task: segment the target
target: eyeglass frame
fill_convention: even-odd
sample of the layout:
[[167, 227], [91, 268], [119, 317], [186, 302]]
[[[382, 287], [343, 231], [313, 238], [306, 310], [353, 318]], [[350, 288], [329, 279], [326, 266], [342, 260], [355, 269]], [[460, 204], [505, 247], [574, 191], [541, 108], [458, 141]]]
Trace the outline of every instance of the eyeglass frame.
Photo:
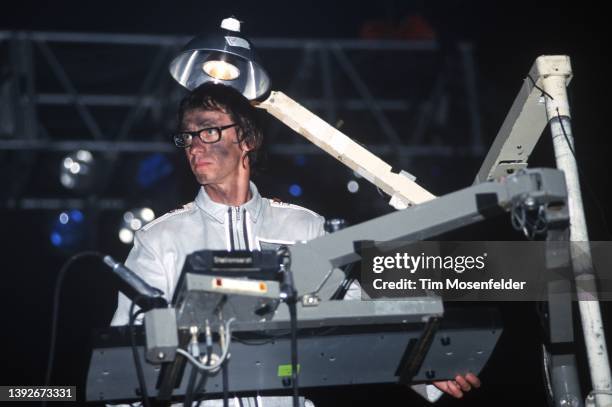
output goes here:
[[[228, 125], [222, 126], [216, 126], [203, 128], [195, 131], [181, 131], [171, 134], [175, 146], [178, 148], [187, 148], [191, 146], [193, 142], [193, 138], [196, 137], [204, 144], [213, 144], [218, 142], [222, 139], [222, 131], [239, 125], [237, 123], [233, 123]], [[215, 141], [205, 141], [200, 134], [207, 130], [216, 130], [218, 136]], [[185, 134], [192, 136], [189, 144], [181, 145], [177, 144], [177, 138]]]

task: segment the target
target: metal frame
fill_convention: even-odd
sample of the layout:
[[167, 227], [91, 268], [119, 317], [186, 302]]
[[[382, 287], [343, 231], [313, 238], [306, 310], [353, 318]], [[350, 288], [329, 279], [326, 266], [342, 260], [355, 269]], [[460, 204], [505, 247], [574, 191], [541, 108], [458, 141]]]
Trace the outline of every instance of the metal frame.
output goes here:
[[512, 205], [531, 200], [531, 204], [536, 206], [556, 202], [565, 202], [567, 194], [563, 175], [560, 171], [552, 169], [529, 169], [497, 182], [489, 182], [471, 186], [426, 202], [407, 210], [397, 211], [341, 230], [312, 240], [304, 244], [297, 244], [291, 248], [292, 266], [296, 286], [301, 294], [315, 291], [325, 278], [329, 278], [319, 292], [322, 298], [330, 298], [345, 276], [339, 268], [329, 277], [327, 272], [333, 267], [341, 267], [361, 259], [355, 247], [355, 242], [366, 241], [378, 242], [424, 240], [449, 231], [481, 221], [491, 216], [510, 210]]
[[[26, 89], [16, 89], [22, 104], [27, 102], [28, 110], [20, 106], [15, 113], [27, 113], [28, 117], [14, 117], [20, 126], [30, 125], [29, 138], [24, 138], [22, 130], [16, 129], [16, 137], [8, 138], [0, 136], [0, 150], [21, 155], [30, 162], [40, 153], [71, 150], [83, 148], [106, 153], [107, 179], [112, 178], [112, 169], [119, 153], [127, 152], [169, 152], [173, 149], [161, 142], [161, 135], [152, 138], [143, 134], [134, 134], [133, 125], [142, 115], [151, 112], [161, 130], [169, 121], [168, 106], [177, 104], [181, 90], [168, 81], [156, 79], [166, 75], [164, 59], [170, 57], [171, 51], [179, 49], [190, 38], [183, 36], [79, 33], [15, 32], [0, 31], [0, 45], [11, 42], [19, 53], [29, 52], [29, 65], [21, 63], [13, 58], [10, 62], [11, 69], [18, 76], [25, 79]], [[387, 41], [284, 39], [255, 38], [253, 41], [261, 51], [289, 52], [301, 51], [304, 62], [294, 74], [293, 84], [297, 86], [309, 75], [320, 76], [322, 98], [304, 98], [304, 106], [313, 109], [321, 109], [329, 123], [336, 123], [339, 111], [360, 111], [373, 117], [383, 138], [380, 144], [367, 145], [374, 153], [392, 157], [404, 168], [413, 157], [446, 157], [457, 154], [477, 158], [484, 150], [480, 137], [480, 124], [474, 77], [472, 58], [469, 45], [461, 45], [458, 50], [462, 63], [464, 76], [454, 80], [462, 81], [469, 112], [469, 122], [472, 133], [462, 148], [426, 144], [421, 136], [432, 120], [432, 104], [450, 79], [447, 73], [442, 72], [429, 99], [421, 104], [402, 99], [381, 98], [376, 96], [351, 59], [352, 52], [365, 52], [371, 55], [381, 52], [406, 53], [418, 51], [439, 52], [438, 43], [431, 41]], [[67, 72], [54, 49], [65, 44], [85, 44], [89, 46], [120, 46], [143, 47], [158, 49], [157, 61], [153, 62], [138, 94], [95, 94], [81, 93]], [[59, 134], [48, 134], [43, 123], [36, 119], [36, 107], [72, 106], [87, 130], [89, 139], [67, 140]], [[273, 126], [268, 135], [270, 155], [324, 154], [306, 142], [275, 142], [280, 126]], [[44, 93], [34, 87], [37, 78], [33, 68], [39, 61], [33, 59], [32, 50], [48, 64], [48, 69], [62, 86], [63, 93]], [[97, 107], [125, 108], [125, 115], [120, 130], [115, 134], [107, 134], [92, 112]], [[405, 112], [417, 118], [412, 139], [404, 137], [404, 146], [400, 145], [398, 130], [388, 115], [394, 112]], [[359, 97], [340, 98], [334, 87], [334, 73], [347, 77]], [[12, 179], [15, 192], [9, 195], [11, 202], [19, 201], [29, 179], [27, 171]], [[95, 194], [104, 196], [107, 182], [103, 182]], [[0, 205], [6, 207], [9, 202], [4, 201]], [[18, 65], [26, 68], [14, 69]]]
[[[589, 242], [583, 205], [571, 126], [570, 109], [567, 93], [567, 87], [573, 75], [569, 56], [563, 55], [539, 56], [534, 63], [475, 179], [475, 183], [499, 178], [526, 167], [529, 156], [546, 126], [550, 124], [557, 167], [565, 173], [568, 190], [568, 203], [570, 222], [569, 239], [573, 242]], [[597, 293], [596, 280], [589, 245], [578, 251], [572, 246], [572, 264], [576, 282], [578, 303], [593, 389], [585, 401], [590, 406], [612, 406], [612, 378], [602, 318]], [[568, 365], [556, 371], [565, 375], [575, 364], [570, 355], [562, 355], [560, 365]], [[572, 392], [567, 389], [567, 394], [554, 394], [555, 402], [559, 405], [571, 401]], [[565, 383], [557, 383], [557, 388], [564, 388]], [[579, 387], [576, 382], [571, 387]]]

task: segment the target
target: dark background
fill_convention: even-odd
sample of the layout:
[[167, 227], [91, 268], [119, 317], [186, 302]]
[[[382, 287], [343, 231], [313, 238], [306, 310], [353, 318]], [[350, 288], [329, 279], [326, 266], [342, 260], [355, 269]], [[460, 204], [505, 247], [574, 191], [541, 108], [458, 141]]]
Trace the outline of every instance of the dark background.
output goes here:
[[[451, 47], [462, 41], [470, 41], [474, 46], [483, 135], [486, 146], [492, 141], [535, 58], [543, 54], [568, 54], [571, 58], [575, 76], [569, 88], [577, 157], [581, 167], [585, 207], [591, 240], [609, 240], [607, 221], [610, 203], [608, 162], [611, 150], [608, 138], [607, 73], [608, 28], [602, 10], [585, 4], [564, 5], [530, 2], [505, 2], [502, 7], [495, 2], [423, 1], [384, 1], [373, 2], [235, 2], [218, 4], [199, 1], [163, 2], [4, 2], [0, 20], [0, 30], [171, 34], [192, 35], [202, 32], [232, 14], [248, 23], [245, 29], [250, 37], [323, 38], [359, 38], [366, 22], [381, 21], [393, 26], [409, 15], [419, 14], [430, 22], [442, 47]], [[0, 213], [3, 267], [2, 380], [3, 385], [42, 385], [47, 355], [53, 286], [60, 267], [73, 251], [61, 252], [49, 244], [50, 215], [44, 211], [26, 211], [3, 209]], [[539, 360], [541, 336], [534, 305], [529, 303], [499, 304], [504, 316], [505, 331], [497, 350], [482, 374], [483, 388], [467, 395], [463, 402], [445, 397], [439, 404], [512, 405], [543, 405], [545, 401]], [[76, 384], [83, 390], [88, 358], [89, 329], [106, 325], [113, 314], [116, 289], [113, 282], [95, 262], [84, 261], [67, 278], [61, 304], [58, 351], [53, 382], [57, 384]], [[276, 189], [272, 180], [284, 165], [274, 162], [268, 164], [257, 180], [264, 195], [275, 195], [308, 207], [328, 217], [338, 216], [357, 222], [382, 214], [381, 209], [359, 210], [361, 203], [342, 204], [354, 198], [346, 194], [336, 195], [328, 189], [317, 188], [321, 170], [309, 168], [299, 176], [306, 188], [300, 199], [292, 198], [286, 190]], [[420, 399], [404, 388], [389, 385], [317, 390], [308, 393], [317, 405], [364, 405], [395, 398], [405, 398], [405, 405], [421, 405]], [[418, 167], [409, 169], [420, 177], [420, 183], [436, 194], [443, 194], [470, 185], [479, 166], [479, 159], [440, 162], [438, 173], [420, 173]], [[508, 217], [465, 230], [454, 237], [469, 240], [509, 240], [521, 238], [510, 226]], [[178, 200], [155, 207], [158, 214], [192, 199], [196, 186], [190, 183], [187, 169], [177, 157], [177, 177], [185, 181], [170, 194]], [[545, 131], [530, 161], [531, 166], [550, 166], [554, 164], [549, 134]], [[577, 348], [584, 394], [591, 389], [579, 331]], [[124, 258], [129, 248], [103, 239], [96, 249]], [[100, 233], [116, 234], [113, 223], [102, 218]], [[604, 320], [608, 321], [608, 304], [604, 304]], [[148, 198], [153, 206], [157, 198], [154, 192]], [[8, 162], [11, 156], [1, 155]]]

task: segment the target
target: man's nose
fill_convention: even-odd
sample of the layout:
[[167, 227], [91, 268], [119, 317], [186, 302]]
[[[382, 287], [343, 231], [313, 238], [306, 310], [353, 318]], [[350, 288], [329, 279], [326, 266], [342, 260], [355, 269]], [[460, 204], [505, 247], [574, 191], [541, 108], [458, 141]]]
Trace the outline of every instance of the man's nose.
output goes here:
[[199, 137], [194, 137], [192, 140], [190, 147], [189, 146], [190, 151], [202, 151], [206, 152], [209, 148], [209, 144], [202, 142]]

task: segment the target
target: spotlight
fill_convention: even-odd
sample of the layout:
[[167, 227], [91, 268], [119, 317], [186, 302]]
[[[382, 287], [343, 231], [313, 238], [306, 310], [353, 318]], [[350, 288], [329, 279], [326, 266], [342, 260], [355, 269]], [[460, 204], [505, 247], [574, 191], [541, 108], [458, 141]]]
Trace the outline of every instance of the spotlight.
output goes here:
[[86, 230], [84, 222], [85, 218], [83, 214], [80, 210], [73, 209], [71, 210], [62, 212], [58, 215], [53, 224], [49, 238], [52, 245], [56, 247], [69, 250], [77, 248], [84, 240]]
[[203, 64], [202, 68], [204, 72], [213, 78], [223, 80], [233, 80], [237, 78], [240, 74], [240, 70], [235, 66], [230, 63], [220, 60], [209, 60]]
[[93, 181], [93, 175], [94, 159], [91, 153], [86, 150], [79, 150], [66, 156], [62, 161], [60, 169], [60, 181], [63, 186], [68, 189], [79, 190], [85, 189], [91, 185]]
[[206, 82], [218, 83], [233, 87], [250, 100], [262, 98], [267, 94], [270, 88], [270, 78], [260, 63], [253, 46], [240, 32], [240, 21], [234, 18], [227, 18], [222, 21], [220, 31], [209, 35], [196, 37], [189, 42], [173, 60], [169, 67], [172, 77], [184, 87], [191, 90]]
[[292, 184], [289, 188], [289, 192], [292, 196], [297, 197], [301, 196], [302, 192], [302, 189], [300, 185], [296, 184]]
[[133, 209], [124, 213], [118, 235], [119, 238], [122, 243], [129, 244], [133, 242], [135, 232], [151, 221], [155, 218], [155, 214], [153, 210], [147, 207], [141, 208]]
[[358, 182], [355, 180], [350, 180], [347, 184], [347, 188], [350, 193], [356, 193], [358, 192], [360, 187]]

